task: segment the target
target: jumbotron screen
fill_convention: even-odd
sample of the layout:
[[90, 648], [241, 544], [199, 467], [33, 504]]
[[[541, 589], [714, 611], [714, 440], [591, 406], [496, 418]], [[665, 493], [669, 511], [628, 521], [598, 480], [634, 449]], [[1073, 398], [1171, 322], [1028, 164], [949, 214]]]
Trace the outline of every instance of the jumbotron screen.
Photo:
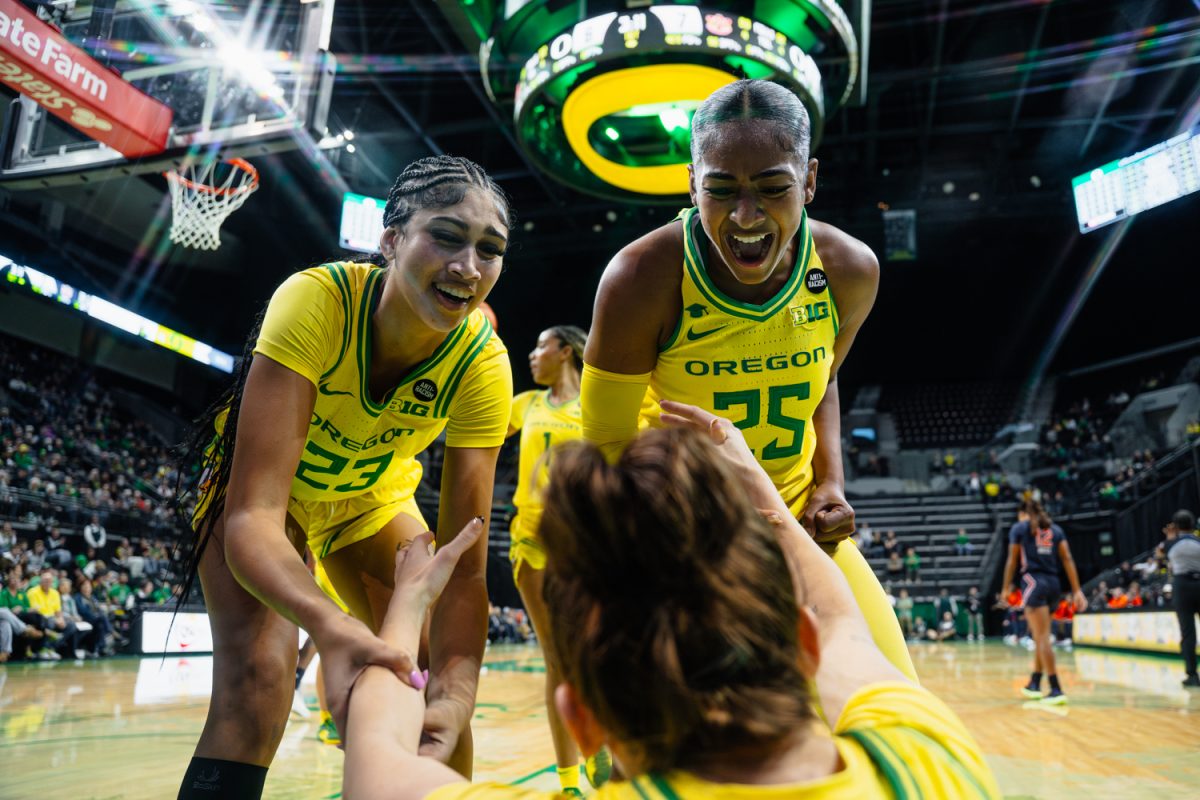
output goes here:
[[380, 239], [383, 229], [383, 218], [386, 202], [382, 199], [346, 192], [343, 197], [343, 201], [339, 240], [340, 247], [358, 252], [371, 253], [378, 252]]
[[1080, 231], [1086, 233], [1146, 210], [1163, 204], [1200, 190], [1200, 132], [1182, 134], [1136, 154], [1111, 162], [1073, 179], [1072, 183]]

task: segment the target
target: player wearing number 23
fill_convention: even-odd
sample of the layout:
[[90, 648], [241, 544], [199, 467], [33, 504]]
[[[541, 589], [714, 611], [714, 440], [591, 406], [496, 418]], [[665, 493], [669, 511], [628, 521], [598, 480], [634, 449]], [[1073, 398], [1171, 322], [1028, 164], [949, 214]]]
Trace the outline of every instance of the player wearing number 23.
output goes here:
[[640, 427], [660, 426], [658, 401], [666, 399], [698, 406], [733, 421], [795, 516], [845, 573], [879, 647], [894, 665], [916, 679], [895, 615], [871, 569], [848, 537], [854, 530], [853, 512], [844, 494], [837, 371], [873, 304], [878, 285], [878, 263], [869, 248], [833, 227], [810, 219], [805, 208], [815, 195], [817, 160], [809, 158], [809, 121], [801, 102], [786, 88], [763, 81], [738, 81], [718, 90], [695, 111], [691, 132], [690, 194], [695, 207], [624, 248], [608, 266], [598, 291], [581, 392], [584, 436], [614, 458]]
[[[472, 765], [471, 718], [487, 631], [486, 538], [470, 550], [452, 575], [447, 597], [430, 615], [428, 641], [404, 653], [377, 636], [394, 587], [394, 555], [429, 528], [413, 498], [422, 473], [415, 456], [446, 432], [436, 534], [438, 547], [452, 541], [466, 525], [485, 526], [492, 501], [495, 462], [511, 416], [512, 380], [507, 353], [480, 307], [501, 274], [511, 220], [506, 196], [478, 165], [459, 157], [437, 156], [416, 160], [401, 172], [388, 197], [379, 247], [385, 266], [340, 261], [303, 270], [286, 278], [273, 295], [232, 385], [198, 424], [183, 461], [181, 497], [198, 496], [187, 581], [200, 577], [215, 643], [212, 700], [204, 729], [182, 782], [179, 797], [259, 797], [289, 712], [298, 626], [310, 633], [321, 655], [330, 714], [342, 735], [351, 686], [366, 664], [388, 667], [428, 694], [421, 750], [470, 776]], [[306, 546], [316, 555], [350, 615], [338, 608], [315, 584], [301, 556]]]

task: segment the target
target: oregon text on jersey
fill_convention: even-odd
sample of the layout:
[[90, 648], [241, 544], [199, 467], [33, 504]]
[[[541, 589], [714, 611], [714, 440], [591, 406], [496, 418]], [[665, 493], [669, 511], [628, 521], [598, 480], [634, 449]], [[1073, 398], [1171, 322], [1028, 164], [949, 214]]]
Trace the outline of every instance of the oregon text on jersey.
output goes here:
[[748, 374], [770, 371], [785, 370], [791, 368], [801, 368], [820, 363], [828, 357], [826, 347], [819, 346], [810, 351], [802, 350], [789, 354], [777, 354], [764, 357], [749, 357], [738, 360], [690, 360], [684, 363], [685, 373], [696, 377], [709, 376]]

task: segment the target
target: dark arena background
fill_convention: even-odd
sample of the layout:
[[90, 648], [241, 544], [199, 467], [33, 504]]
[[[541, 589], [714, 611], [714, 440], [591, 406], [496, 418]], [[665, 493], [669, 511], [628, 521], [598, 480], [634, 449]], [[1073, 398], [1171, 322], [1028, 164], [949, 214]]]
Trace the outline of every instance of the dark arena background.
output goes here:
[[[502, 276], [488, 300], [511, 358], [516, 392], [535, 387], [525, 357], [550, 325], [589, 326], [599, 277], [617, 250], [685, 209], [689, 116], [712, 89], [737, 77], [768, 78], [792, 88], [809, 108], [819, 169], [810, 215], [864, 241], [880, 260], [879, 296], [839, 376], [847, 496], [856, 510], [858, 545], [901, 608], [922, 683], [949, 702], [978, 740], [1006, 798], [1184, 798], [1200, 794], [1200, 691], [1186, 688], [1162, 530], [1179, 508], [1200, 511], [1200, 8], [1196, 0], [778, 0], [697, 3], [642, 0], [312, 0], [0, 0], [0, 580], [0, 605], [11, 609], [42, 577], [90, 583], [101, 619], [69, 636], [17, 640], [0, 665], [0, 798], [171, 798], [204, 722], [212, 680], [212, 640], [199, 583], [172, 616], [185, 570], [175, 507], [176, 447], [234, 376], [255, 318], [287, 275], [312, 265], [371, 256], [378, 246], [383, 200], [405, 164], [430, 154], [462, 155], [482, 165], [510, 196], [515, 216]], [[545, 667], [513, 581], [508, 551], [518, 452], [512, 440], [501, 451], [488, 535], [489, 644], [475, 715], [475, 778], [556, 789], [541, 688]], [[1090, 606], [1053, 626], [1068, 707], [1021, 700], [1030, 654], [1023, 618], [999, 604], [1009, 528], [1023, 499], [1039, 499], [1068, 536]], [[267, 797], [339, 798], [343, 753], [320, 739], [313, 669], [307, 672], [265, 788]], [[430, 525], [436, 523], [442, 443], [428, 449], [418, 501]], [[945, 610], [956, 618], [949, 638], [930, 637]], [[981, 602], [983, 633], [968, 618], [973, 586]], [[619, 89], [589, 89], [597, 77], [621, 76]]]

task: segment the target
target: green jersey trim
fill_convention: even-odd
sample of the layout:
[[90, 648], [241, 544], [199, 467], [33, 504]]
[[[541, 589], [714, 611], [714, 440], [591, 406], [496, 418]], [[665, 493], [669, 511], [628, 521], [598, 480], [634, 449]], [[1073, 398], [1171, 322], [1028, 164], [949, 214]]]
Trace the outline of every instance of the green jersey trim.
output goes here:
[[679, 796], [670, 785], [664, 776], [656, 773], [650, 773], [649, 777], [654, 786], [656, 787], [666, 800], [680, 800]]
[[368, 277], [360, 304], [357, 326], [358, 340], [357, 356], [360, 375], [360, 401], [364, 410], [373, 417], [378, 417], [385, 411], [399, 389], [435, 368], [453, 349], [463, 337], [467, 328], [466, 320], [454, 329], [439, 345], [432, 354], [401, 379], [384, 397], [382, 403], [377, 404], [371, 399], [369, 391], [369, 369], [372, 362], [373, 343], [370, 322], [371, 311], [376, 306], [383, 287], [382, 270], [376, 268]]
[[339, 263], [332, 263], [325, 266], [339, 292], [343, 310], [342, 342], [335, 363], [321, 376], [323, 380], [329, 377], [335, 372], [342, 362], [349, 348], [353, 319], [350, 283], [344, 267]]
[[685, 247], [685, 270], [701, 294], [718, 309], [729, 315], [755, 321], [764, 321], [780, 311], [789, 303], [803, 282], [812, 250], [812, 240], [808, 225], [807, 212], [803, 211], [799, 233], [801, 244], [789, 279], [776, 295], [762, 304], [745, 303], [729, 297], [719, 290], [708, 275], [702, 255], [692, 229], [698, 209], [693, 208], [686, 213], [683, 220]]
[[484, 319], [484, 324], [470, 344], [466, 356], [462, 358], [451, 373], [447, 383], [446, 388], [434, 407], [433, 413], [434, 417], [444, 417], [448, 415], [448, 409], [461, 380], [475, 359], [488, 343], [492, 334], [491, 323]]
[[579, 402], [579, 395], [565, 400], [561, 403], [557, 404], [551, 399], [550, 392], [550, 388], [537, 393], [543, 396], [545, 404], [548, 408], [556, 410], [565, 408], [573, 403]]
[[641, 799], [642, 800], [652, 800], [651, 796], [647, 794], [639, 784], [639, 781], [643, 779], [640, 777], [632, 780], [630, 784], [635, 790]]
[[955, 772], [964, 778], [966, 782], [972, 785], [978, 793], [979, 797], [988, 798], [988, 793], [971, 772], [944, 744], [935, 740], [920, 730], [913, 728], [906, 728], [909, 732], [918, 738], [926, 742], [930, 750], [936, 752], [940, 751], [945, 757], [947, 762]]
[[681, 296], [681, 307], [672, 333], [666, 342], [659, 346], [658, 350], [659, 354], [665, 352], [675, 345], [683, 329], [683, 320], [684, 310]]
[[904, 762], [885, 741], [873, 731], [863, 730], [847, 731], [847, 735], [856, 740], [869, 754], [876, 765], [880, 768], [898, 800], [920, 797], [919, 789], [910, 775]]

